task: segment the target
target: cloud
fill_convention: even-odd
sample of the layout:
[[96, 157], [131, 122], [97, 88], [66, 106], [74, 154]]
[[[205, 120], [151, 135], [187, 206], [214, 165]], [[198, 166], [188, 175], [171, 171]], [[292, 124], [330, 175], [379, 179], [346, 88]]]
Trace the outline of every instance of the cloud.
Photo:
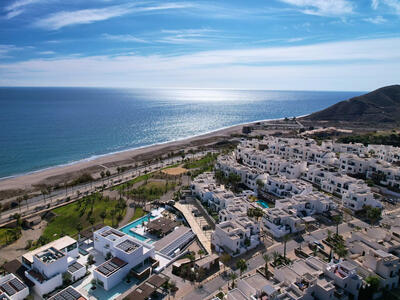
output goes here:
[[150, 55], [126, 54], [118, 56], [62, 57], [47, 59], [38, 59], [0, 64], [0, 85], [81, 86], [149, 87], [200, 87], [282, 89], [339, 89], [360, 90], [370, 89], [386, 84], [393, 83], [393, 78], [399, 78], [400, 60], [400, 38], [388, 38], [386, 39], [359, 40], [286, 47], [268, 47], [226, 50], [203, 51], [191, 54], [179, 55]]
[[180, 3], [171, 3], [155, 5], [139, 6], [143, 3], [138, 3], [136, 4], [124, 4], [92, 9], [86, 9], [71, 11], [63, 11], [54, 13], [35, 22], [34, 25], [40, 28], [51, 30], [57, 30], [66, 26], [81, 24], [89, 24], [97, 21], [101, 21], [134, 13], [141, 13], [161, 11], [165, 10], [186, 8], [191, 6], [190, 4]]
[[15, 51], [21, 50], [23, 49], [22, 47], [18, 47], [14, 45], [7, 45], [9, 44], [1, 45], [0, 43], [0, 58], [5, 58], [10, 57], [9, 53]]
[[211, 34], [217, 32], [216, 30], [208, 29], [184, 29], [182, 30], [162, 30], [161, 34], [167, 34], [158, 40], [158, 42], [164, 43], [175, 44], [200, 43], [207, 42], [216, 37]]
[[30, 5], [42, 2], [44, 2], [47, 0], [18, 0], [13, 2], [4, 8], [4, 11], [6, 11], [6, 19], [10, 19], [15, 17], [25, 12], [25, 8]]
[[394, 13], [400, 15], [400, 1], [398, 0], [382, 0], [382, 3], [386, 4], [387, 6], [393, 10], [394, 10]]
[[282, 2], [299, 7], [302, 9], [301, 11], [306, 14], [322, 16], [341, 17], [348, 14], [352, 13], [354, 8], [352, 3], [346, 0], [279, 0]]
[[40, 53], [38, 54], [45, 55], [53, 55], [57, 53], [53, 51], [42, 51], [37, 53]]
[[387, 20], [381, 16], [379, 16], [372, 18], [372, 17], [370, 18], [366, 18], [363, 20], [374, 24], [382, 24], [386, 22], [387, 22]]
[[371, 3], [371, 7], [375, 10], [378, 8], [379, 4], [379, 0], [372, 0]]
[[124, 42], [128, 42], [143, 43], [150, 43], [144, 39], [135, 37], [135, 36], [128, 34], [114, 35], [105, 33], [105, 34], [102, 35], [103, 38], [108, 40]]

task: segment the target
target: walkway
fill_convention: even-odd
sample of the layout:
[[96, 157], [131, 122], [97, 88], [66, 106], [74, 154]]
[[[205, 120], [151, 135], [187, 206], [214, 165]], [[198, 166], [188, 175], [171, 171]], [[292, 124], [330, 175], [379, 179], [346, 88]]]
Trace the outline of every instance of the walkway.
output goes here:
[[196, 222], [195, 218], [192, 214], [188, 205], [186, 205], [182, 204], [178, 202], [176, 203], [175, 204], [175, 208], [179, 210], [184, 216], [193, 231], [197, 236], [200, 242], [209, 254], [211, 253], [211, 243], [209, 239], [207, 238], [199, 224]]

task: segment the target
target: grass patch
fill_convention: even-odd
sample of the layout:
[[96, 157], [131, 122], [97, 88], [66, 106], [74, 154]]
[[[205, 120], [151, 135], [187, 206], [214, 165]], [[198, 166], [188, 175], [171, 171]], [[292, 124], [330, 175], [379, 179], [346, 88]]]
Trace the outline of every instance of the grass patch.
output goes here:
[[208, 168], [211, 166], [212, 167], [215, 163], [218, 156], [218, 154], [207, 154], [206, 156], [198, 160], [191, 162], [189, 162], [185, 163], [183, 167], [187, 169]]
[[400, 146], [400, 134], [398, 134], [394, 132], [382, 132], [378, 133], [370, 133], [359, 135], [352, 135], [344, 137], [339, 138], [336, 142], [343, 143], [363, 143], [365, 146], [369, 144], [375, 144], [390, 145], [398, 147]]
[[59, 238], [65, 235], [74, 236], [78, 233], [77, 225], [82, 224], [82, 231], [86, 229], [91, 228], [92, 224], [90, 223], [91, 219], [96, 224], [103, 223], [102, 212], [106, 212], [104, 220], [104, 224], [110, 226], [117, 225], [117, 220], [122, 219], [126, 212], [126, 204], [122, 202], [111, 200], [105, 197], [102, 197], [102, 194], [98, 193], [85, 197], [75, 202], [65, 206], [57, 208], [52, 211], [56, 216], [50, 220], [43, 233], [41, 242], [48, 242]]
[[135, 210], [135, 212], [133, 216], [129, 221], [130, 222], [134, 221], [134, 220], [138, 219], [147, 214], [141, 207], [136, 207]]
[[145, 174], [137, 177], [124, 183], [117, 186], [112, 187], [111, 190], [119, 190], [123, 191], [125, 190], [134, 184], [139, 182], [147, 180], [153, 177], [155, 173], [156, 172], [152, 172], [152, 173]]
[[0, 228], [0, 246], [4, 246], [12, 243], [20, 238], [21, 234], [21, 229], [19, 228]]
[[173, 181], [152, 181], [139, 187], [128, 192], [128, 194], [129, 194], [135, 198], [140, 199], [147, 201], [149, 201], [154, 200], [159, 198], [170, 190], [174, 189], [176, 185], [177, 184]]

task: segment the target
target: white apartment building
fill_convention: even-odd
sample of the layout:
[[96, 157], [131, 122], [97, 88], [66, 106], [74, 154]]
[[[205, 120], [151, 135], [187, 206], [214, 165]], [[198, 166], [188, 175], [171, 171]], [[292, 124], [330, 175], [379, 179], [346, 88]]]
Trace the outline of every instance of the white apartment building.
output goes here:
[[286, 211], [278, 208], [270, 208], [264, 210], [265, 213], [262, 218], [263, 225], [268, 228], [272, 235], [277, 238], [280, 238], [288, 234], [299, 232], [305, 229], [305, 225], [301, 219], [295, 215], [290, 214]]
[[400, 148], [388, 145], [376, 145], [370, 144], [372, 145], [368, 145], [367, 150], [369, 153], [373, 153], [375, 157], [379, 158], [381, 160], [385, 161], [389, 163], [395, 163], [400, 161]]
[[216, 225], [215, 230], [212, 235], [211, 242], [217, 252], [226, 252], [234, 256], [240, 255], [248, 250], [253, 248], [257, 246], [260, 242], [259, 235], [260, 231], [259, 224], [255, 222], [246, 216], [236, 217], [234, 220], [225, 221]]
[[290, 198], [278, 199], [275, 203], [275, 208], [282, 209], [290, 210], [294, 210], [295, 214], [300, 217], [311, 216], [317, 214], [321, 214], [335, 209], [337, 205], [333, 202], [332, 198], [324, 194], [319, 192], [314, 191], [310, 193], [305, 195], [296, 195]]
[[[69, 267], [75, 264], [79, 254], [76, 240], [68, 236], [65, 236], [46, 245], [27, 253], [22, 256], [22, 264], [28, 269], [25, 273], [26, 277], [31, 280], [34, 284], [33, 290], [40, 296], [47, 294], [63, 284], [62, 274], [69, 272]], [[76, 279], [84, 276], [86, 272], [86, 268], [79, 264], [74, 267], [80, 266], [78, 269], [74, 268], [74, 274]]]
[[368, 151], [367, 147], [366, 147], [361, 143], [347, 143], [349, 144], [342, 143], [338, 143], [331, 141], [323, 141], [321, 145], [321, 147], [325, 150], [333, 152], [340, 153], [356, 154], [358, 155], [367, 153]]
[[340, 154], [340, 160], [339, 158], [340, 163], [339, 170], [344, 173], [349, 174], [366, 174], [368, 170], [369, 166], [369, 160], [365, 158], [363, 158], [353, 154], [349, 154], [345, 153], [346, 154]]
[[351, 242], [360, 242], [376, 250], [382, 250], [388, 253], [395, 253], [400, 251], [400, 238], [391, 232], [379, 227], [370, 227], [360, 231], [352, 231], [351, 237], [346, 241]]
[[286, 177], [277, 175], [279, 176], [269, 176], [264, 184], [263, 190], [276, 196], [281, 197], [291, 197], [295, 195], [301, 195], [309, 194], [312, 190], [312, 185], [308, 183], [301, 180], [295, 179], [287, 179]]
[[350, 209], [354, 211], [359, 211], [363, 209], [367, 206], [375, 207], [378, 208], [382, 208], [382, 205], [380, 201], [375, 199], [373, 194], [371, 190], [366, 184], [362, 183], [362, 184], [358, 183], [354, 183], [349, 185], [348, 190], [343, 193], [342, 198], [342, 202], [343, 206]]
[[94, 232], [94, 249], [106, 256], [109, 252], [112, 257], [94, 270], [93, 275], [99, 285], [103, 286], [105, 290], [111, 289], [123, 280], [132, 268], [151, 268], [151, 262], [155, 260], [155, 255], [154, 246], [140, 241], [134, 238], [108, 226], [106, 226]]
[[232, 220], [237, 218], [238, 217], [247, 216], [247, 211], [250, 205], [247, 201], [241, 198], [236, 198], [225, 208], [220, 210], [219, 213], [219, 221], [222, 222]]
[[0, 299], [15, 300], [22, 300], [29, 296], [29, 288], [19, 279], [13, 274], [7, 274], [7, 275], [0, 277]]

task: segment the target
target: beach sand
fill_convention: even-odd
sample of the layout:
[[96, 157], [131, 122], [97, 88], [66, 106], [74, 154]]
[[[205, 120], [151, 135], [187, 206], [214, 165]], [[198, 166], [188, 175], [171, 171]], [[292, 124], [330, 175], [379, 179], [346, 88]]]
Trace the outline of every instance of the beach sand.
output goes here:
[[96, 174], [108, 168], [115, 168], [118, 166], [127, 165], [154, 158], [172, 151], [177, 151], [194, 147], [207, 145], [224, 140], [232, 134], [240, 133], [244, 124], [226, 128], [202, 135], [197, 136], [182, 140], [135, 149], [125, 151], [100, 157], [89, 161], [82, 161], [68, 165], [55, 167], [31, 173], [9, 178], [0, 179], [0, 192], [22, 189], [23, 190], [32, 190], [34, 186], [42, 184], [52, 185], [57, 184], [62, 184], [84, 173]]

